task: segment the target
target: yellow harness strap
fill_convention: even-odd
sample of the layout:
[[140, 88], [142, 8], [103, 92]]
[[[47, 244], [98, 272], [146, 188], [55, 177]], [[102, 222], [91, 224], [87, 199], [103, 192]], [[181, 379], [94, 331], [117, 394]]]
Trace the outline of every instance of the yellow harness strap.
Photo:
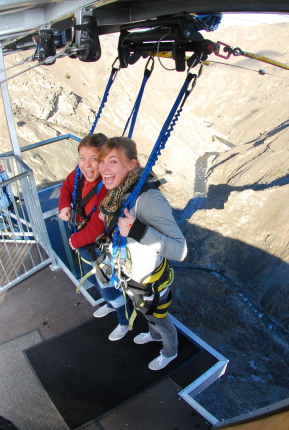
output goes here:
[[156, 307], [156, 311], [151, 314], [156, 318], [161, 318], [159, 319], [166, 317], [168, 313], [168, 309], [172, 302], [171, 294], [170, 296], [169, 294], [169, 299], [166, 303], [159, 305]]
[[80, 291], [80, 289], [82, 285], [87, 278], [93, 274], [97, 273], [96, 272], [96, 268], [94, 266], [91, 271], [90, 271], [85, 275], [82, 277], [77, 287], [76, 291], [77, 295]]
[[138, 307], [134, 307], [134, 308], [131, 315], [129, 319], [129, 330], [132, 330], [134, 322], [136, 318], [137, 314], [137, 310], [139, 310], [139, 308], [144, 306], [146, 303], [143, 301]]
[[[155, 270], [155, 271], [142, 280], [142, 284], [146, 285], [148, 284], [152, 284], [155, 291], [161, 291], [173, 282], [173, 270], [169, 265], [166, 258], [164, 258], [161, 263]], [[156, 285], [153, 284], [158, 284]]]
[[[167, 260], [163, 259], [162, 263], [156, 268], [154, 272], [144, 279], [142, 283], [146, 285], [150, 283], [153, 284], [157, 284], [155, 288], [154, 297], [151, 303], [149, 303], [144, 300], [140, 303], [140, 305], [134, 308], [129, 320], [129, 330], [131, 330], [134, 322], [137, 315], [137, 311], [140, 307], [149, 306], [148, 314], [153, 316], [156, 318], [162, 318], [166, 317], [168, 313], [168, 309], [172, 302], [172, 297], [170, 292], [166, 302], [162, 304], [159, 304], [160, 298], [160, 292], [171, 285], [174, 279], [174, 273], [173, 269], [169, 266]], [[159, 284], [156, 282], [159, 281], [164, 278], [163, 282]], [[127, 287], [129, 290], [129, 282]]]

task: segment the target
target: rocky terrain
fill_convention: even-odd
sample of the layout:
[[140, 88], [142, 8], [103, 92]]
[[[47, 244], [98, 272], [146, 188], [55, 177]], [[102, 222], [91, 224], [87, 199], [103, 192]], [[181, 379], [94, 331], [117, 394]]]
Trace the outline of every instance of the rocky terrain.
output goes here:
[[[287, 106], [289, 101], [289, 71], [241, 56], [224, 60], [215, 56], [209, 56], [210, 65], [205, 67], [174, 131], [154, 170], [168, 181], [163, 190], [170, 201], [188, 242], [189, 253], [185, 261], [175, 265], [175, 300], [171, 312], [206, 342], [230, 360], [226, 374], [196, 398], [205, 408], [219, 419], [226, 419], [289, 398], [289, 337], [288, 328], [289, 258], [288, 229], [289, 154], [288, 145], [289, 135]], [[110, 70], [116, 56], [117, 36], [102, 36], [102, 58], [96, 63], [86, 63], [66, 58], [59, 59], [54, 65], [32, 69], [8, 81], [20, 145], [23, 146], [67, 133], [82, 137], [89, 131], [103, 93]], [[186, 74], [165, 70], [157, 59], [155, 69], [148, 83], [136, 126], [134, 138], [138, 144], [142, 163], [146, 160]], [[272, 26], [237, 27], [218, 30], [204, 36], [214, 41], [220, 40], [230, 45], [289, 64], [288, 36], [289, 26], [284, 23]], [[140, 61], [134, 66], [119, 72], [104, 113], [96, 129], [111, 136], [121, 134], [142, 79], [145, 61]], [[69, 140], [26, 152], [24, 156], [27, 163], [34, 171], [38, 188], [61, 181], [76, 163], [76, 145]], [[1, 152], [11, 149], [7, 129], [1, 126]], [[33, 53], [27, 52], [6, 58], [7, 67]], [[27, 68], [27, 64], [9, 70], [8, 76]], [[172, 69], [171, 60], [161, 59], [162, 64]], [[265, 73], [257, 73], [261, 68]]]

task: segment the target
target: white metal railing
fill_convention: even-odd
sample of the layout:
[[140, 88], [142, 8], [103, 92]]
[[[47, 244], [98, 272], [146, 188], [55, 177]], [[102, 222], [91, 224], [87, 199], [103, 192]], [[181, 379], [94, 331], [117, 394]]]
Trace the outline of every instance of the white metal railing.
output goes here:
[[[0, 211], [0, 292], [4, 291], [45, 266], [49, 264], [56, 267], [55, 259], [45, 225], [34, 178], [32, 170], [27, 166], [19, 156], [15, 155], [0, 156], [0, 163], [7, 174], [8, 179], [0, 182], [0, 200], [1, 204]], [[11, 200], [8, 207], [3, 196], [8, 193]]]

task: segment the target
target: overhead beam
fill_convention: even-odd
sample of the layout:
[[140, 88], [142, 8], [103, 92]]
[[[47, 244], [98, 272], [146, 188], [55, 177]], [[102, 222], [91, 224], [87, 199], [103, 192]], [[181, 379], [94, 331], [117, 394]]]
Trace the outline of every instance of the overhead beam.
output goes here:
[[[78, 0], [66, 1], [55, 3], [44, 3], [44, 0], [38, 1], [33, 4], [39, 4], [39, 7], [10, 13], [2, 13], [0, 8], [0, 40], [4, 40], [11, 39], [19, 35], [34, 31], [43, 26], [67, 18], [74, 12], [86, 6], [93, 5], [94, 8], [102, 6], [105, 4], [110, 3], [117, 0], [98, 0], [94, 1], [84, 0]], [[17, 8], [22, 3], [18, 1], [17, 1]], [[22, 2], [23, 6], [27, 2]], [[43, 6], [41, 2], [41, 1], [43, 1]]]
[[[53, 2], [53, 3], [46, 0], [14, 0], [10, 1], [0, 0], [0, 40], [5, 41], [4, 46], [12, 39], [36, 30], [48, 23], [61, 28], [62, 23], [68, 23], [73, 13], [82, 8], [90, 6], [94, 8], [94, 14], [101, 29], [101, 34], [105, 34], [106, 30], [105, 26], [108, 26], [107, 30], [108, 34], [113, 29], [118, 30], [119, 25], [153, 18], [165, 15], [170, 15], [183, 12], [200, 14], [204, 13], [227, 12], [236, 12], [289, 13], [289, 0], [276, 0], [272, 1], [266, 0], [165, 0], [158, 1], [148, 0], [133, 0], [129, 1], [109, 0], [73, 0]], [[30, 9], [23, 10], [23, 6]], [[17, 11], [20, 6], [21, 9]]]
[[202, 0], [163, 0], [161, 1], [143, 1], [117, 2], [95, 10], [95, 14], [99, 25], [121, 24], [133, 22], [161, 16], [175, 14], [183, 12], [201, 14], [221, 12], [240, 12], [285, 13], [289, 13], [289, 0], [283, 0], [270, 1], [266, 0]]

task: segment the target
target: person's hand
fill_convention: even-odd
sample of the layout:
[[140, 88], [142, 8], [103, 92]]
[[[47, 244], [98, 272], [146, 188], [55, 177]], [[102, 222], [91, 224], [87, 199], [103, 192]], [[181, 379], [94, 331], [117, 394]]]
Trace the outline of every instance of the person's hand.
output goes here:
[[62, 208], [58, 215], [58, 217], [64, 221], [69, 221], [71, 213], [71, 207], [64, 207], [66, 208]]
[[74, 250], [75, 252], [76, 248], [73, 247], [71, 240], [71, 238], [69, 238], [69, 244], [73, 251]]
[[101, 211], [99, 214], [99, 218], [104, 222], [105, 218], [105, 216]]
[[126, 237], [127, 237], [132, 226], [135, 220], [135, 216], [134, 218], [129, 212], [127, 208], [125, 209], [124, 210], [124, 217], [120, 217], [118, 221], [118, 225], [121, 236]]

